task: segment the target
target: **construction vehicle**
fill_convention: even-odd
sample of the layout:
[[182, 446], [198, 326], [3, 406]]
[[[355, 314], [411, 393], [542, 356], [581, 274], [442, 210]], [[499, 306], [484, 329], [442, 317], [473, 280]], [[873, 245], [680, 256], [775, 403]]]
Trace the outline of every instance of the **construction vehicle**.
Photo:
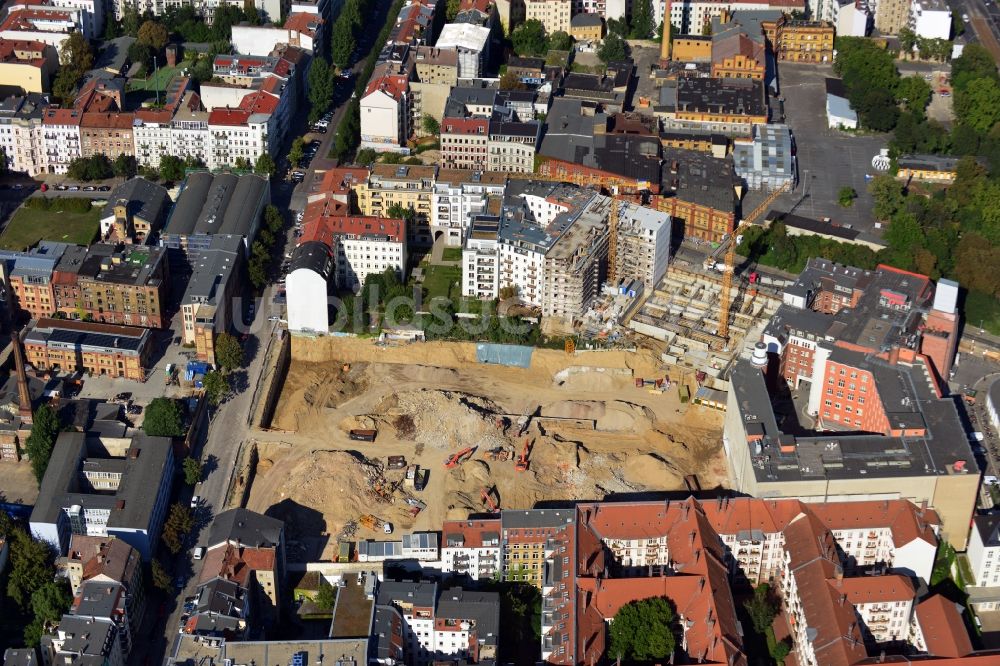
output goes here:
[[371, 514], [366, 514], [361, 516], [358, 520], [359, 525], [373, 531], [377, 531], [384, 530], [386, 523], [382, 520]]
[[349, 432], [349, 439], [356, 441], [361, 441], [374, 442], [377, 435], [377, 431], [373, 429], [351, 429]]
[[500, 509], [499, 504], [499, 498], [494, 502], [493, 495], [497, 494], [495, 486], [488, 489], [484, 486], [481, 491], [481, 502], [488, 507], [490, 513], [498, 513]]
[[532, 446], [532, 440], [529, 438], [525, 440], [522, 452], [515, 464], [515, 470], [519, 472], [527, 471], [529, 464], [529, 456]]
[[387, 462], [387, 469], [404, 469], [406, 466], [406, 461], [404, 456], [389, 456]]
[[445, 462], [444, 465], [446, 469], [450, 469], [470, 458], [475, 451], [475, 447], [468, 447], [448, 457]]
[[507, 460], [510, 456], [509, 452], [504, 447], [498, 447], [485, 451], [484, 458], [493, 461], [502, 462]]
[[415, 485], [415, 481], [419, 469], [419, 465], [412, 464], [407, 467], [405, 474], [405, 484], [410, 487], [412, 487]]

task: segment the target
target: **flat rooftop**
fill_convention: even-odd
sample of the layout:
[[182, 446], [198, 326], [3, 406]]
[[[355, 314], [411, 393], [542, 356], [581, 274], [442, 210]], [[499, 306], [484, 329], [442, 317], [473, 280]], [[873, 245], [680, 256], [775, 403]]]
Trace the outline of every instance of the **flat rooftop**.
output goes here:
[[363, 577], [372, 577], [373, 571], [366, 574], [345, 574], [343, 578], [344, 586], [336, 588], [337, 596], [334, 615], [331, 626], [330, 633], [330, 638], [355, 638], [368, 636], [371, 630], [374, 600], [367, 598]]

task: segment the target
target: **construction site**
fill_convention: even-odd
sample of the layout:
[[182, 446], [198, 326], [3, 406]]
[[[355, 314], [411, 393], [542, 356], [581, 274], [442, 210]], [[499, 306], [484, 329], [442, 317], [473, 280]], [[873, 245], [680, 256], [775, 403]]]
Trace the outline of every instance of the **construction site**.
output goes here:
[[284, 519], [290, 530], [290, 558], [296, 561], [334, 560], [340, 553], [340, 543], [368, 539], [393, 539], [388, 533], [439, 529], [442, 520], [512, 508], [531, 508], [540, 503], [602, 498], [615, 495], [718, 487], [727, 481], [721, 442], [722, 412], [679, 399], [678, 385], [694, 377], [681, 378], [651, 350], [575, 352], [533, 349], [528, 368], [477, 361], [476, 343], [423, 343], [385, 348], [365, 339], [342, 338], [298, 339], [292, 340], [292, 356], [270, 427], [256, 430], [252, 443], [254, 468], [246, 474], [245, 506]]

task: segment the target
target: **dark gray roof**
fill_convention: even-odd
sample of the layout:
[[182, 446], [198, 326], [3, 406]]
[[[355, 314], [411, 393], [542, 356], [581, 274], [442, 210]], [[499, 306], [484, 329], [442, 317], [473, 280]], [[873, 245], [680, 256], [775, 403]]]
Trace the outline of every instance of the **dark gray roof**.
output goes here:
[[121, 331], [107, 332], [97, 329], [92, 331], [61, 327], [58, 320], [50, 319], [32, 322], [23, 337], [25, 341], [68, 349], [84, 351], [97, 351], [116, 350], [135, 355], [140, 354], [147, 344], [149, 337], [149, 329], [117, 327]]
[[434, 608], [437, 590], [437, 584], [433, 582], [418, 582], [386, 580], [379, 585], [376, 602], [378, 606], [393, 606], [399, 603], [417, 606]]
[[901, 168], [905, 168], [921, 170], [951, 172], [955, 171], [961, 158], [957, 157], [942, 155], [922, 154], [909, 154], [907, 155], [900, 155], [897, 159], [897, 165]]
[[163, 221], [171, 202], [166, 189], [141, 177], [136, 177], [115, 188], [111, 193], [101, 217], [114, 217], [114, 207], [121, 199], [127, 202], [128, 212], [150, 222]]
[[506, 509], [501, 513], [502, 529], [517, 528], [560, 527], [573, 522], [575, 514], [573, 509], [542, 509], [514, 510]]
[[764, 81], [749, 79], [681, 77], [677, 82], [677, 110], [745, 115], [767, 116], [767, 109]]
[[1000, 547], [1000, 514], [995, 513], [987, 515], [978, 515], [974, 517], [974, 527], [979, 534], [984, 547]]
[[87, 431], [95, 421], [108, 422], [116, 422], [124, 428], [124, 424], [117, 420], [121, 414], [121, 405], [95, 399], [77, 399], [60, 399], [58, 406], [58, 412], [61, 424], [70, 425], [77, 429]]
[[74, 611], [76, 615], [112, 618], [119, 605], [119, 601], [124, 601], [123, 586], [117, 582], [97, 581], [91, 580], [83, 583], [80, 589], [79, 602]]
[[4, 653], [3, 666], [39, 666], [40, 662], [36, 648], [7, 648]]
[[215, 577], [200, 586], [197, 593], [196, 612], [216, 614], [233, 617], [242, 617], [240, 609], [245, 591], [235, 582], [218, 577]]
[[214, 175], [207, 172], [198, 172], [190, 175], [186, 180], [165, 229], [166, 233], [178, 235], [207, 234], [236, 234], [249, 237], [255, 221], [254, 216], [263, 200], [268, 196], [268, 181], [257, 175], [238, 176], [228, 173]]
[[545, 64], [544, 58], [529, 57], [511, 56], [508, 62], [508, 69], [513, 68], [536, 69], [540, 71], [544, 68]]
[[834, 78], [825, 78], [825, 88], [827, 94], [842, 98], [847, 99], [847, 92], [842, 80]]
[[255, 547], [277, 547], [281, 543], [284, 523], [280, 520], [240, 508], [226, 511], [216, 516], [211, 528], [207, 545], [212, 547], [225, 542], [233, 542], [242, 546]]
[[61, 270], [65, 269], [101, 282], [129, 285], [158, 287], [161, 282], [161, 277], [164, 273], [163, 263], [166, 255], [166, 248], [142, 245], [114, 245], [102, 243], [91, 245], [82, 261], [78, 263], [80, 255], [75, 249], [67, 249], [56, 269]]
[[171, 439], [163, 437], [154, 437], [141, 433], [135, 434], [124, 462], [125, 470], [120, 485], [114, 494], [98, 494], [87, 492], [82, 486], [79, 473], [85, 459], [89, 456], [94, 460], [112, 460], [99, 450], [89, 451], [85, 433], [79, 432], [64, 432], [59, 435], [39, 491], [39, 495], [30, 518], [31, 523], [56, 523], [62, 509], [78, 504], [85, 507], [103, 507], [111, 512], [108, 522], [108, 528], [124, 528], [149, 529], [151, 515], [164, 474], [168, 473], [173, 454]]
[[301, 269], [311, 270], [319, 275], [324, 279], [328, 279], [333, 269], [333, 264], [331, 250], [326, 244], [318, 241], [309, 241], [296, 247], [293, 252], [289, 267], [289, 274]]
[[584, 13], [575, 14], [571, 19], [571, 27], [584, 27], [603, 26], [603, 19], [599, 14], [593, 13]]
[[731, 157], [716, 158], [706, 153], [664, 147], [661, 186], [661, 195], [669, 196], [674, 195], [683, 200], [713, 208], [728, 213], [735, 212], [738, 202], [735, 186], [738, 182]]
[[435, 619], [447, 619], [470, 622], [477, 634], [478, 639], [487, 645], [496, 645], [499, 632], [499, 614], [500, 608], [499, 595], [495, 592], [485, 592], [465, 590], [459, 587], [441, 591], [435, 615]]
[[241, 236], [217, 235], [212, 237], [209, 247], [200, 251], [193, 263], [191, 275], [181, 303], [200, 302], [214, 304], [217, 298], [225, 292], [225, 286], [231, 277], [233, 271], [243, 254], [244, 242]]
[[[77, 615], [64, 615], [59, 623], [59, 630], [68, 637], [63, 642], [61, 652], [96, 657], [105, 657], [104, 646], [114, 644], [112, 637], [117, 633], [115, 624], [109, 619]], [[57, 656], [56, 661], [62, 663], [62, 659]], [[79, 660], [72, 662], [79, 665]]]

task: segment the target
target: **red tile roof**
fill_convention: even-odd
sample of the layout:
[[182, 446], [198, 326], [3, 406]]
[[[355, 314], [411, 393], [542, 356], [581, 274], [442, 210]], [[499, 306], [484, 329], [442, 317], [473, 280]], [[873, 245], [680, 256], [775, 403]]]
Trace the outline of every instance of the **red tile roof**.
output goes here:
[[928, 652], [932, 655], [947, 657], [962, 657], [970, 654], [973, 650], [971, 641], [962, 618], [954, 603], [941, 595], [935, 595], [926, 599], [917, 605], [916, 615]]
[[458, 12], [473, 10], [473, 9], [485, 14], [489, 14], [490, 7], [492, 6], [492, 0], [460, 0]]
[[[44, 55], [47, 44], [36, 40], [0, 39], [0, 62], [9, 63], [20, 63], [33, 66], [39, 68], [44, 67], [48, 62]], [[25, 59], [18, 57], [18, 52], [39, 53], [39, 57], [33, 57]]]
[[808, 505], [815, 514], [829, 529], [834, 530], [879, 527], [886, 527], [892, 530], [894, 543], [898, 548], [917, 539], [921, 539], [936, 547], [937, 543], [934, 527], [942, 524], [935, 510], [921, 508], [907, 500], [877, 500], [857, 502], [833, 502], [812, 504]]
[[324, 174], [319, 189], [322, 194], [345, 195], [349, 193], [359, 184], [364, 182], [368, 179], [369, 173], [368, 169], [359, 167], [342, 167], [328, 170]]
[[248, 124], [251, 113], [242, 109], [216, 108], [209, 113], [208, 121], [210, 125], [239, 126]]
[[846, 601], [855, 605], [874, 603], [908, 601], [912, 601], [915, 596], [914, 588], [909, 578], [905, 576], [894, 574], [878, 576], [861, 576], [829, 580], [829, 583], [837, 594], [846, 596]]
[[408, 91], [408, 77], [401, 75], [385, 75], [378, 77], [373, 76], [366, 88], [365, 96], [372, 94], [377, 91], [383, 92], [397, 101], [401, 100], [403, 95]]
[[271, 95], [260, 92], [254, 92], [243, 97], [240, 104], [240, 109], [248, 112], [251, 114], [271, 114], [276, 110], [279, 104], [279, 100]]
[[71, 21], [73, 17], [72, 13], [68, 11], [55, 9], [47, 9], [21, 9], [10, 12], [0, 25], [0, 30], [20, 30], [25, 31], [38, 29], [35, 26], [34, 21], [38, 20], [42, 21], [51, 20]]
[[45, 112], [43, 116], [43, 124], [48, 125], [80, 125], [81, 121], [81, 114], [77, 110], [68, 108], [55, 108], [49, 107]]
[[458, 135], [480, 135], [484, 137], [488, 135], [489, 119], [485, 118], [457, 118], [445, 117], [441, 124], [441, 134]]
[[294, 30], [314, 37], [317, 31], [316, 27], [326, 22], [319, 15], [303, 12], [297, 12], [289, 15], [283, 27], [290, 30]]
[[258, 571], [276, 571], [276, 554], [274, 548], [242, 548], [228, 544], [208, 550], [203, 564], [200, 582], [204, 583], [216, 577], [235, 582], [244, 588], [248, 586], [251, 573]]
[[[332, 248], [341, 236], [387, 236], [390, 242], [404, 242], [406, 234], [404, 220], [400, 219], [344, 215], [316, 216], [314, 211], [312, 218], [307, 220], [305, 216], [303, 222], [303, 233], [299, 240], [300, 244], [313, 240], [323, 242]], [[324, 205], [324, 212], [338, 210], [346, 212], [346, 205], [331, 199], [326, 201], [315, 203]]]
[[463, 548], [483, 548], [483, 535], [488, 532], [499, 535], [501, 530], [501, 522], [498, 518], [493, 519], [454, 521], [443, 521], [442, 526], [442, 534], [446, 543], [449, 535], [461, 535], [463, 540]]
[[133, 127], [134, 114], [130, 113], [106, 113], [88, 112], [84, 114], [80, 126], [90, 128], [103, 128], [110, 129], [127, 130], [131, 131]]

